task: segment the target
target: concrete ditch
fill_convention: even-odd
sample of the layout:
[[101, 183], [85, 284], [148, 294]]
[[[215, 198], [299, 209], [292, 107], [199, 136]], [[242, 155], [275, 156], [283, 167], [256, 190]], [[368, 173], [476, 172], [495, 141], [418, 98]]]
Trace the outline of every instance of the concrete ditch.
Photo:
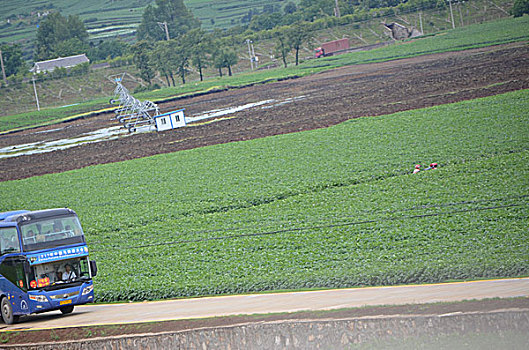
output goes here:
[[164, 349], [301, 349], [398, 348], [396, 344], [405, 344], [403, 348], [434, 348], [450, 346], [451, 342], [464, 343], [464, 348], [482, 348], [484, 343], [487, 348], [501, 347], [516, 349], [529, 348], [529, 309], [514, 309], [489, 312], [455, 313], [440, 315], [408, 315], [365, 317], [341, 319], [289, 321], [250, 323], [224, 327], [193, 329], [183, 331], [132, 335], [104, 338], [96, 338], [88, 340], [18, 345], [4, 345], [0, 347], [4, 349], [22, 350], [79, 349], [85, 350], [106, 349], [110, 350], [147, 349], [153, 350]]

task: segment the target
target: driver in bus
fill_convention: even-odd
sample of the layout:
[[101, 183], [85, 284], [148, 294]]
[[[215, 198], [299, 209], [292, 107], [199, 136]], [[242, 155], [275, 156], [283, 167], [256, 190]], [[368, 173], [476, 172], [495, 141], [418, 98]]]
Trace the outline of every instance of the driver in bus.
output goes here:
[[65, 272], [62, 273], [62, 280], [65, 281], [72, 281], [77, 277], [75, 273], [72, 269], [72, 267], [70, 264], [66, 264], [65, 267]]

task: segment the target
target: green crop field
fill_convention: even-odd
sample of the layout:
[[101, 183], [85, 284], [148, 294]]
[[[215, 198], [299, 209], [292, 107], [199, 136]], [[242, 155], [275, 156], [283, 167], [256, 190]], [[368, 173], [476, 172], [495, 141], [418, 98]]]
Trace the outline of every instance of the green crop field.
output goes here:
[[[3, 2], [3, 10], [0, 16], [0, 42], [14, 42], [20, 40], [34, 40], [36, 36], [36, 26], [40, 18], [38, 16], [46, 11], [59, 11], [64, 15], [79, 15], [82, 20], [86, 21], [86, 25], [88, 29], [94, 30], [105, 27], [113, 26], [115, 31], [123, 28], [127, 28], [132, 24], [136, 27], [140, 22], [144, 7], [154, 1], [148, 0], [132, 0], [110, 1], [98, 0], [86, 2], [82, 2], [69, 0], [50, 1], [44, 0], [33, 1], [29, 3], [18, 0], [8, 0]], [[9, 24], [5, 21], [10, 20]]]
[[[443, 32], [419, 39], [404, 42], [369, 51], [351, 53], [338, 56], [306, 61], [301, 66], [241, 73], [231, 77], [211, 78], [205, 81], [173, 87], [135, 95], [140, 99], [146, 99], [160, 101], [176, 95], [213, 88], [223, 88], [231, 86], [239, 86], [288, 77], [302, 76], [342, 66], [389, 60], [441, 52], [462, 50], [506, 43], [529, 40], [529, 33], [526, 29], [529, 25], [529, 17], [525, 16], [517, 19], [512, 18], [472, 25]], [[97, 99], [90, 101], [84, 101], [78, 105], [66, 108], [54, 108], [44, 109], [39, 112], [27, 112], [0, 117], [0, 132], [22, 127], [26, 127], [43, 123], [51, 123], [55, 120], [65, 118], [75, 114], [108, 107], [108, 99], [112, 94], [113, 86], [101, 75], [105, 72], [98, 72], [89, 79], [83, 78], [69, 78], [70, 82], [64, 86], [60, 84], [65, 82], [46, 81], [41, 84], [37, 84], [37, 88], [41, 95], [41, 105], [45, 106], [47, 102], [46, 97], [53, 98], [62, 88], [66, 91], [72, 90], [71, 86], [80, 87], [84, 81], [96, 81], [93, 79], [99, 77], [101, 83], [84, 89], [80, 96], [91, 97], [102, 96]], [[29, 83], [23, 92], [11, 93], [9, 89], [0, 89], [0, 98], [4, 100], [7, 109], [12, 108], [34, 108], [33, 87]], [[61, 100], [61, 104], [74, 103], [74, 101], [67, 101]]]
[[[214, 1], [206, 0], [188, 0], [184, 2], [188, 8], [192, 11], [195, 16], [201, 20], [203, 27], [207, 29], [216, 28], [227, 28], [241, 24], [240, 20], [242, 16], [246, 15], [251, 10], [261, 12], [263, 9], [264, 5], [273, 5], [282, 8], [286, 2], [282, 0], [218, 0]], [[300, 0], [294, 0], [293, 3], [298, 3]]]
[[[98, 301], [136, 300], [285, 289], [337, 287], [446, 281], [453, 279], [517, 276], [529, 274], [529, 232], [527, 228], [529, 205], [529, 89], [486, 98], [383, 116], [355, 119], [330, 128], [208, 147], [14, 181], [0, 183], [0, 210], [70, 207], [77, 211], [84, 225], [92, 255], [98, 262], [100, 271], [96, 281]], [[414, 164], [440, 163], [440, 169], [411, 174]]]

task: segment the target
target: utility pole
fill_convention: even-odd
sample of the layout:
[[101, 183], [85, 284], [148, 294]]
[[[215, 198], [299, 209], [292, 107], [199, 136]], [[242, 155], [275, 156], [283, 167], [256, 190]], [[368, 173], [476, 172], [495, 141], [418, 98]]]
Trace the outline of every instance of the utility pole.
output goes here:
[[452, 4], [452, 0], [447, 0], [449, 1], [449, 5], [451, 18], [452, 28], [455, 29], [455, 26], [453, 13]]
[[339, 17], [337, 18], [341, 17], [339, 5], [338, 0], [335, 0], [336, 7], [335, 8], [335, 13], [336, 17]]
[[246, 40], [248, 46], [248, 50], [250, 59], [251, 69], [254, 70], [253, 59], [254, 56], [252, 54], [252, 50], [250, 44], [253, 42], [249, 39]]
[[33, 85], [35, 97], [38, 111], [40, 111], [39, 99], [38, 98], [35, 82], [35, 75], [33, 75], [32, 82], [33, 80]]
[[165, 31], [166, 36], [166, 40], [169, 41], [170, 39], [168, 28], [167, 22], [165, 21], [163, 22], [157, 22], [161, 29]]
[[6, 76], [4, 64], [3, 59], [2, 52], [0, 48], [0, 61], [2, 73], [4, 81], [7, 87], [8, 83]]
[[257, 70], [258, 66], [258, 59], [256, 55], [255, 56], [254, 46], [252, 42], [251, 45], [252, 58], [255, 64], [255, 67]]
[[422, 34], [424, 35], [423, 27], [422, 18], [422, 12], [419, 12], [419, 16], [420, 28]]
[[461, 27], [464, 27], [464, 23], [461, 9], [461, 3], [459, 3], [458, 6], [459, 13], [460, 15]]

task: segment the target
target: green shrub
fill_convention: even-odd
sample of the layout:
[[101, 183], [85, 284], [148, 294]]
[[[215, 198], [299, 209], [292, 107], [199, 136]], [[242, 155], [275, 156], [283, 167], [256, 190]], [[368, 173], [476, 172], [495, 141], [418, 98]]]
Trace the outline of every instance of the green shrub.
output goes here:
[[525, 14], [529, 14], [529, 0], [515, 0], [514, 4], [511, 10], [511, 14], [515, 17], [520, 17], [524, 15]]

